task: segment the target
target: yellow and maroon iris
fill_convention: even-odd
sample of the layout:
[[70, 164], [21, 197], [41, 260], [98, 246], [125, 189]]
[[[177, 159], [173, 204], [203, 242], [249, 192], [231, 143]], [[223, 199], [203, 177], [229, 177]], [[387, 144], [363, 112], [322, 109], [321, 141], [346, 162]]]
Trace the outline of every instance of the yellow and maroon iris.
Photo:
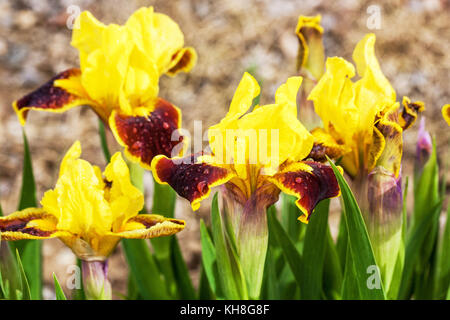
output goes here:
[[196, 62], [196, 51], [192, 48], [184, 46], [184, 37], [178, 25], [166, 15], [154, 12], [152, 7], [138, 9], [123, 26], [114, 24], [104, 25], [88, 12], [83, 12], [78, 18], [79, 28], [73, 31], [71, 44], [79, 51], [80, 67], [67, 70], [57, 75], [41, 87], [13, 103], [14, 108], [23, 126], [29, 110], [37, 110], [60, 113], [76, 106], [89, 105], [105, 123], [109, 125], [118, 142], [125, 147], [126, 152], [133, 160], [138, 161], [146, 168], [150, 168], [150, 162], [154, 155], [160, 153], [170, 156], [173, 146], [181, 141], [170, 142], [172, 131], [181, 126], [180, 110], [168, 102], [158, 97], [159, 87], [159, 78], [164, 74], [172, 76], [182, 71], [189, 72]]
[[411, 102], [408, 97], [403, 98], [403, 109], [396, 100], [396, 93], [382, 72], [375, 55], [375, 34], [367, 34], [357, 45], [353, 53], [353, 59], [356, 64], [356, 69], [360, 78], [355, 83], [351, 80], [355, 75], [355, 67], [342, 58], [336, 57], [328, 58], [326, 64], [326, 71], [309, 95], [308, 99], [313, 101], [315, 109], [323, 123], [323, 128], [317, 128], [312, 131], [315, 139], [312, 156], [322, 157], [326, 154], [335, 158], [343, 157], [341, 163], [344, 168], [352, 177], [361, 176], [371, 171], [375, 166], [380, 165], [392, 172], [398, 177], [402, 153], [402, 132], [414, 123], [418, 113], [424, 110], [423, 102]]
[[281, 190], [298, 197], [297, 204], [304, 215], [298, 219], [304, 222], [308, 222], [311, 212], [319, 201], [323, 199], [338, 196], [340, 191], [331, 167], [317, 162], [303, 161], [310, 153], [313, 143], [313, 137], [303, 126], [297, 118], [297, 108], [296, 101], [297, 93], [302, 81], [302, 77], [291, 77], [277, 90], [274, 104], [258, 106], [248, 113], [254, 99], [260, 93], [259, 85], [251, 75], [245, 73], [235, 93], [228, 113], [221, 122], [209, 128], [208, 134], [211, 153], [194, 155], [181, 158], [169, 158], [163, 155], [156, 156], [151, 163], [156, 182], [170, 185], [179, 195], [189, 200], [194, 211], [198, 209], [202, 200], [209, 196], [212, 187], [222, 185], [232, 193], [235, 200], [243, 205], [257, 202], [261, 206], [266, 207], [276, 201]]
[[41, 239], [58, 238], [66, 244], [80, 258], [84, 260], [105, 260], [115, 247], [121, 238], [151, 238], [175, 234], [183, 229], [185, 225], [184, 220], [172, 219], [154, 214], [138, 214], [144, 204], [144, 196], [138, 189], [131, 184], [129, 170], [120, 153], [115, 153], [103, 174], [99, 168], [80, 158], [81, 152], [81, 146], [78, 140], [66, 154], [61, 164], [59, 178], [54, 189], [47, 191], [41, 201], [42, 208], [29, 208], [0, 218], [0, 234], [2, 240]]

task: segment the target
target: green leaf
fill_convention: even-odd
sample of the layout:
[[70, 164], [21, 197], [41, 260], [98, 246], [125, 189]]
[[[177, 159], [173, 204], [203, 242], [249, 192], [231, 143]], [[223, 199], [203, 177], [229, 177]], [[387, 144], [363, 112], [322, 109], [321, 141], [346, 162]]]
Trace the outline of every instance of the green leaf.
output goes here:
[[412, 285], [411, 280], [416, 262], [419, 258], [420, 250], [428, 234], [427, 233], [434, 220], [438, 219], [441, 210], [442, 202], [441, 200], [439, 203], [432, 208], [430, 216], [426, 219], [422, 219], [420, 223], [413, 226], [408, 234], [407, 239], [405, 255], [405, 262], [403, 271], [401, 284], [399, 292], [398, 299], [404, 300], [409, 298]]
[[[42, 260], [41, 251], [42, 245], [41, 241], [31, 240], [20, 240], [10, 244], [11, 246], [19, 251], [23, 262], [25, 273], [30, 281], [31, 299], [42, 299]], [[36, 207], [37, 203], [36, 198], [36, 190], [31, 158], [28, 141], [24, 130], [23, 132], [24, 154], [23, 164], [22, 185], [18, 210], [22, 210], [31, 207]]]
[[[133, 282], [137, 287], [139, 291], [139, 296], [144, 299], [169, 299], [169, 295], [156, 261], [149, 249], [148, 242], [143, 239], [123, 239], [122, 243], [130, 270], [130, 275], [134, 278]], [[138, 163], [129, 163], [131, 181], [135, 187], [144, 192], [143, 178], [144, 170]]]
[[341, 293], [343, 277], [341, 264], [339, 258], [337, 250], [330, 231], [329, 226], [327, 226], [327, 244], [323, 270], [323, 290], [324, 294], [327, 299], [341, 299]]
[[262, 291], [261, 298], [265, 300], [278, 300], [281, 298], [280, 293], [280, 288], [277, 276], [275, 264], [275, 257], [273, 253], [274, 248], [270, 244], [268, 247], [264, 271], [265, 269], [264, 275], [264, 279]]
[[55, 288], [56, 300], [67, 300], [67, 299], [60, 285], [55, 273], [53, 273], [54, 284]]
[[383, 287], [380, 280], [380, 289], [375, 288], [370, 289], [367, 282], [369, 277], [368, 270], [373, 266], [377, 266], [372, 247], [362, 215], [354, 196], [345, 180], [335, 165], [329, 160], [330, 165], [331, 165], [339, 184], [341, 191], [341, 195], [343, 199], [345, 210], [344, 210], [348, 233], [348, 245], [350, 249], [351, 256], [355, 270], [354, 276], [357, 282], [361, 297], [361, 299], [367, 300], [378, 299], [386, 299]]
[[440, 256], [439, 254], [437, 285], [436, 287], [437, 291], [437, 298], [444, 298], [447, 290], [450, 286], [450, 203], [447, 208], [446, 224], [443, 232], [442, 241], [440, 245]]
[[153, 299], [170, 299], [166, 291], [166, 287], [161, 276], [155, 260], [151, 254], [148, 246], [145, 240], [137, 239], [123, 239], [122, 244], [124, 248], [125, 254], [130, 270], [130, 276], [134, 277], [135, 282], [139, 290], [140, 296], [144, 299], [152, 300]]
[[300, 287], [302, 283], [302, 273], [301, 275], [302, 258], [291, 239], [283, 228], [280, 223], [276, 217], [275, 212], [269, 210], [268, 215], [268, 221], [270, 232], [274, 237], [277, 242], [282, 249], [282, 252], [296, 281], [298, 286]]
[[[177, 285], [174, 273], [177, 266], [173, 264], [174, 249], [172, 244], [177, 241], [174, 236], [170, 236], [166, 237], [162, 237], [154, 238], [150, 240], [157, 261], [164, 276], [166, 284], [171, 295], [175, 295], [177, 290]], [[162, 215], [170, 218], [174, 217], [176, 195], [171, 186], [159, 184], [154, 180], [153, 206], [152, 213]], [[175, 242], [172, 242], [174, 238]]]
[[22, 284], [22, 291], [21, 289], [22, 296], [21, 300], [31, 300], [31, 295], [30, 288], [25, 271], [23, 267], [21, 259], [18, 250], [16, 250], [16, 255], [17, 259], [18, 267], [20, 271], [21, 280]]
[[111, 155], [108, 147], [105, 129], [105, 127], [103, 122], [100, 118], [99, 121], [99, 133], [102, 151], [103, 151], [103, 154], [107, 163], [109, 163], [111, 158]]
[[203, 267], [211, 289], [216, 296], [221, 296], [218, 286], [218, 279], [216, 254], [216, 250], [203, 220], [202, 218], [200, 221], [200, 230], [202, 253], [202, 259]]
[[189, 275], [189, 271], [184, 260], [176, 237], [172, 237], [172, 264], [174, 267], [175, 280], [178, 286], [179, 294], [180, 299], [188, 300], [192, 300], [196, 299], [196, 293]]
[[281, 212], [283, 213], [281, 217], [281, 221], [282, 225], [293, 242], [296, 243], [299, 239], [301, 231], [303, 227], [303, 223], [299, 223], [298, 218], [301, 214], [301, 213], [296, 204], [295, 205], [296, 197], [288, 194], [282, 193], [281, 198], [282, 196], [282, 207]]
[[345, 269], [346, 262], [346, 258], [348, 242], [348, 235], [347, 226], [345, 220], [345, 207], [341, 197], [341, 215], [339, 225], [337, 240], [336, 244], [336, 248], [338, 255], [341, 267], [341, 271]]
[[302, 257], [303, 257], [303, 261], [301, 275], [301, 279], [302, 299], [314, 300], [320, 298], [322, 290], [322, 283], [323, 269], [327, 244], [327, 232], [329, 208], [330, 200], [326, 199], [319, 203], [311, 216], [306, 232]]
[[350, 250], [350, 246], [347, 246], [347, 250], [345, 267], [343, 280], [342, 287], [342, 299], [347, 300], [354, 300], [361, 299], [361, 293], [359, 289], [358, 283], [355, 277], [355, 269]]
[[198, 294], [198, 299], [201, 300], [214, 300], [215, 296], [209, 284], [209, 283], [204, 267], [202, 262], [201, 268], [199, 285]]
[[247, 297], [244, 278], [236, 254], [233, 250], [232, 246], [226, 240], [222, 225], [218, 204], [217, 192], [213, 198], [211, 210], [212, 232], [216, 252], [217, 266], [220, 271], [220, 275], [219, 279], [224, 295], [226, 299], [246, 299]]

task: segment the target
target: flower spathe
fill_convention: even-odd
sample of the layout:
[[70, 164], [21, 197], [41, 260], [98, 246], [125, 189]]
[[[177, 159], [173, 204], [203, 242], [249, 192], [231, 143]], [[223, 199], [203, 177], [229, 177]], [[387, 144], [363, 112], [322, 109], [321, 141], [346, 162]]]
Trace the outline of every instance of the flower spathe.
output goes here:
[[243, 204], [256, 198], [258, 203], [265, 208], [276, 201], [280, 191], [297, 196], [297, 204], [304, 215], [299, 218], [302, 222], [308, 222], [311, 212], [320, 200], [339, 195], [339, 188], [331, 167], [312, 161], [304, 161], [310, 152], [313, 145], [313, 137], [303, 126], [297, 118], [296, 96], [302, 81], [302, 77], [292, 77], [279, 87], [276, 93], [274, 104], [258, 106], [248, 113], [254, 98], [260, 93], [260, 88], [256, 80], [249, 74], [245, 73], [234, 95], [227, 115], [217, 124], [209, 128], [208, 134], [211, 153], [171, 159], [162, 155], [155, 157], [151, 165], [157, 182], [168, 184], [180, 195], [191, 202], [193, 210], [197, 210], [202, 200], [209, 196], [211, 188], [222, 184], [233, 193], [235, 200]]
[[45, 193], [41, 201], [42, 208], [29, 208], [0, 218], [0, 234], [2, 239], [7, 240], [36, 239], [45, 239], [57, 237], [65, 243], [82, 260], [105, 260], [122, 238], [151, 238], [174, 234], [182, 230], [185, 225], [184, 221], [151, 214], [144, 214], [138, 215], [144, 204], [143, 194], [131, 184], [128, 168], [119, 151], [114, 155], [102, 175], [99, 167], [93, 166], [88, 162], [79, 158], [81, 154], [81, 147], [78, 140], [69, 150], [61, 163], [59, 177], [55, 187]]
[[106, 25], [100, 22], [90, 13], [86, 11], [81, 13], [77, 20], [79, 27], [74, 29], [71, 44], [79, 51], [80, 67], [67, 70], [57, 75], [37, 90], [14, 102], [13, 106], [23, 126], [29, 109], [54, 112], [63, 112], [75, 106], [89, 105], [105, 123], [109, 124], [118, 142], [125, 147], [126, 154], [133, 160], [138, 161], [145, 167], [149, 168], [152, 157], [160, 153], [170, 155], [172, 149], [179, 141], [172, 142], [170, 138], [173, 131], [181, 126], [181, 118], [179, 109], [168, 102], [158, 97], [159, 87], [159, 78], [164, 74], [172, 76], [181, 71], [189, 72], [196, 62], [196, 54], [194, 49], [184, 46], [184, 36], [177, 24], [167, 15], [155, 13], [151, 7], [138, 9], [123, 26], [114, 24]]
[[340, 57], [327, 58], [326, 71], [307, 99], [314, 101], [314, 106], [323, 123], [323, 128], [317, 128], [312, 132], [315, 138], [315, 144], [313, 151], [317, 153], [321, 151], [330, 155], [335, 158], [342, 156], [342, 166], [353, 177], [366, 174], [376, 166], [381, 165], [398, 176], [402, 152], [402, 132], [413, 124], [417, 117], [418, 112], [424, 111], [424, 104], [420, 102], [411, 102], [408, 97], [403, 97], [402, 110], [396, 99], [396, 93], [382, 72], [375, 55], [375, 34], [367, 34], [356, 46], [352, 56], [356, 66], [356, 71], [360, 78], [355, 83], [351, 80], [355, 75], [355, 66]]

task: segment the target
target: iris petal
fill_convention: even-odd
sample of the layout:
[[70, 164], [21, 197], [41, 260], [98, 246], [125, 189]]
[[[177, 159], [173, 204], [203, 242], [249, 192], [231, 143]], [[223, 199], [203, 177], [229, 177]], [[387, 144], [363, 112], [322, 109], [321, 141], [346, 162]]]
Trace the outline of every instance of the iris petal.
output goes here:
[[278, 173], [268, 179], [284, 192], [297, 197], [296, 203], [298, 207], [304, 214], [298, 219], [304, 223], [308, 223], [311, 214], [316, 205], [322, 200], [328, 198], [340, 196], [340, 191], [338, 183], [331, 167], [320, 163], [308, 161], [302, 162], [294, 162], [289, 164]]

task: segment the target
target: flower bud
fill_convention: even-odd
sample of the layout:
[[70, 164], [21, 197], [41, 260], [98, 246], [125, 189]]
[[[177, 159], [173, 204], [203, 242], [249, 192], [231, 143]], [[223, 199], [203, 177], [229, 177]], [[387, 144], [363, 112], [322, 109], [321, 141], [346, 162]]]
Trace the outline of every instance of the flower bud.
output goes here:
[[367, 178], [365, 192], [365, 199], [361, 199], [361, 206], [377, 263], [380, 270], [383, 282], [386, 288], [389, 288], [401, 246], [402, 216], [403, 198], [401, 182], [401, 173], [397, 179], [394, 174], [380, 166], [376, 166], [369, 174]]
[[82, 260], [82, 265], [83, 283], [85, 295], [88, 300], [111, 300], [112, 296], [112, 292], [111, 285], [107, 277], [107, 261], [90, 261]]
[[425, 119], [426, 118], [422, 117], [419, 128], [416, 149], [416, 155], [414, 169], [416, 176], [422, 172], [424, 166], [430, 157], [432, 150], [432, 141], [431, 137], [429, 133], [425, 128]]

